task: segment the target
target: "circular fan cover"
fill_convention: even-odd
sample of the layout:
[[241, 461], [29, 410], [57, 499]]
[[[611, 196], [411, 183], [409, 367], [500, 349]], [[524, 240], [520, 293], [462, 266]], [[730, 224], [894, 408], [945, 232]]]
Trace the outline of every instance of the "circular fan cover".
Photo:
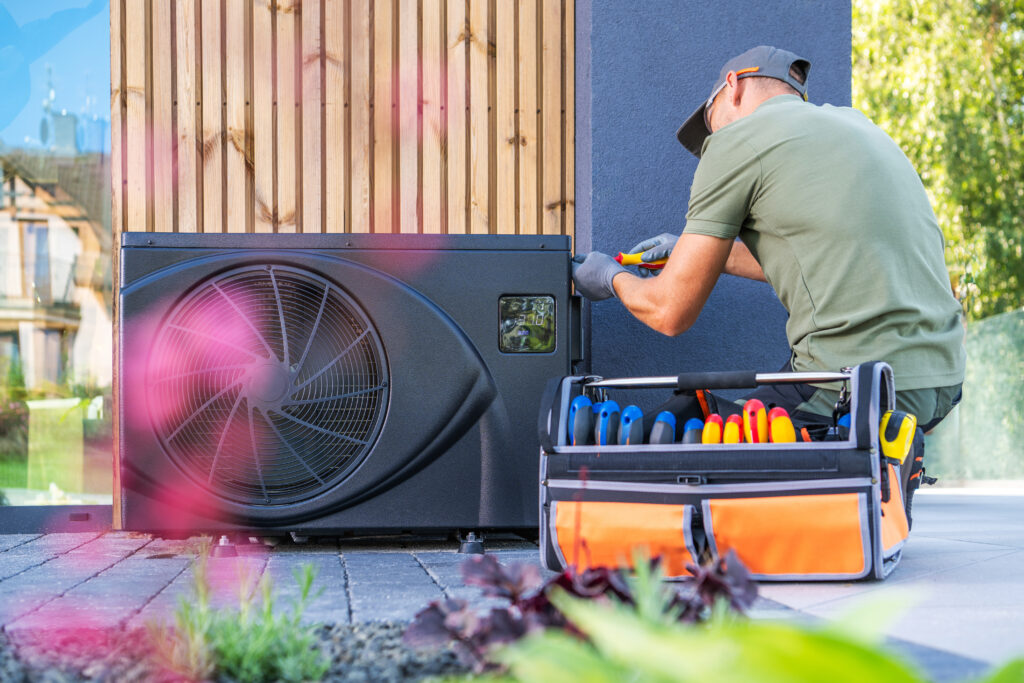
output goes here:
[[171, 311], [155, 335], [147, 376], [149, 410], [157, 435], [170, 458], [193, 480], [225, 499], [254, 506], [282, 505], [308, 499], [330, 488], [350, 473], [373, 447], [388, 406], [388, 373], [382, 344], [367, 316], [351, 297], [323, 277], [303, 269], [278, 265], [254, 265], [225, 272], [197, 284]]

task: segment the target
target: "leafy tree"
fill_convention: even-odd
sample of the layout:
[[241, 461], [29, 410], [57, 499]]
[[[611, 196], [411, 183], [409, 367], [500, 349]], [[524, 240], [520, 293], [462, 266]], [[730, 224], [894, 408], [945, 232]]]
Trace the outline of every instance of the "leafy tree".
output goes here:
[[1024, 0], [853, 0], [853, 102], [897, 141], [918, 170], [929, 193], [947, 243], [947, 262], [969, 317], [975, 319], [1019, 308], [1024, 300]]

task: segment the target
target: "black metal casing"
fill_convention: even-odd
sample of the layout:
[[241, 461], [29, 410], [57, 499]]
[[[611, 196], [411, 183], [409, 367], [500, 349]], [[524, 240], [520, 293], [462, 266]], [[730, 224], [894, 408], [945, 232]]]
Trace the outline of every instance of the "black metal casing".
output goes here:
[[[571, 296], [570, 240], [563, 236], [476, 236], [339, 234], [299, 235], [127, 233], [122, 234], [119, 348], [121, 502], [125, 529], [161, 533], [250, 531], [337, 534], [345, 532], [536, 528], [538, 523], [536, 414], [547, 379], [572, 373], [583, 352], [578, 300]], [[555, 343], [551, 352], [509, 353], [499, 349], [499, 298], [509, 296], [546, 296], [554, 299]], [[301, 400], [301, 394], [352, 367], [357, 343], [376, 376], [365, 389]], [[303, 368], [330, 331], [325, 321], [331, 316], [354, 329], [336, 333], [354, 340], [316, 368]], [[295, 445], [323, 441], [325, 435], [354, 454], [333, 460]], [[332, 413], [331, 423], [314, 424], [305, 415], [316, 405], [333, 406], [341, 400], [360, 408]], [[214, 329], [190, 329], [210, 307], [219, 302]], [[289, 477], [310, 486], [275, 489], [277, 467]], [[245, 290], [246, 278], [262, 283], [260, 298]], [[333, 302], [348, 302], [355, 312], [340, 314], [333, 310]], [[176, 395], [178, 386], [194, 387], [194, 398]], [[347, 434], [334, 424], [361, 430]], [[215, 349], [216, 362], [202, 356]]]

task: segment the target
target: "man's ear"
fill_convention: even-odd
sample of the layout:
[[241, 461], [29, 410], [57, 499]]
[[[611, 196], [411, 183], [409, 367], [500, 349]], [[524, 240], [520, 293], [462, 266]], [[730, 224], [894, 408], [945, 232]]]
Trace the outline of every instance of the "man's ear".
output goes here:
[[726, 81], [729, 85], [729, 91], [727, 95], [730, 99], [733, 106], [739, 106], [742, 96], [744, 85], [741, 78], [740, 80], [734, 71], [730, 71], [726, 76]]

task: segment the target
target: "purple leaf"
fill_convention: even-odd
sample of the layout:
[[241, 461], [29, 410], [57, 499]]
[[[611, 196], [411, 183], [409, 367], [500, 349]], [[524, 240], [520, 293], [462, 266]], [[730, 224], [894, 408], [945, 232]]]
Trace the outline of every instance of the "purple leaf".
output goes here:
[[512, 642], [519, 639], [527, 633], [527, 625], [523, 618], [506, 608], [493, 608], [486, 619], [487, 627], [487, 646], [495, 645], [495, 644]]
[[416, 614], [412, 623], [406, 629], [403, 635], [403, 641], [408, 645], [415, 648], [436, 647], [443, 646], [452, 640], [453, 636], [457, 635], [448, 625], [448, 620], [451, 615], [466, 611], [466, 600], [447, 600], [443, 602], [433, 601], [428, 607]]
[[493, 555], [484, 555], [471, 558], [462, 564], [463, 578], [466, 584], [480, 586], [485, 596], [502, 598], [515, 602], [527, 594], [536, 590], [542, 583], [540, 571], [536, 565], [521, 563], [513, 563], [508, 566], [502, 565]]

